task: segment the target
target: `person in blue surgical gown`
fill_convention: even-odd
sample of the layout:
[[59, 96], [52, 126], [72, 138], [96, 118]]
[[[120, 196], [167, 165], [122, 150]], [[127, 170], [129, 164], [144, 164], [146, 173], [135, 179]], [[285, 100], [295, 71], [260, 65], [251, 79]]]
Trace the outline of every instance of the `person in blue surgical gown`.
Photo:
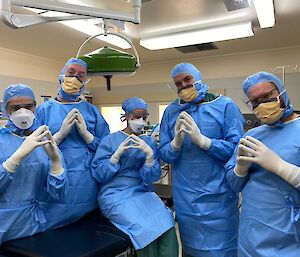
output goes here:
[[63, 199], [68, 186], [68, 182], [64, 171], [62, 158], [57, 146], [54, 141], [50, 132], [45, 125], [41, 126], [35, 117], [35, 111], [36, 101], [32, 90], [29, 86], [22, 84], [13, 84], [5, 89], [3, 99], [5, 108], [9, 118], [8, 122], [5, 126], [0, 128], [0, 226], [0, 244], [5, 241], [18, 238], [32, 235], [45, 230], [45, 212], [38, 201], [46, 195], [53, 199]]
[[172, 212], [168, 209], [155, 193], [150, 190], [151, 183], [157, 181], [160, 177], [161, 171], [156, 142], [152, 137], [140, 134], [147, 120], [147, 105], [145, 101], [136, 97], [126, 99], [123, 103], [122, 108], [125, 113], [124, 118], [127, 122], [127, 127], [123, 130], [106, 136], [101, 142], [93, 159], [92, 168], [93, 175], [100, 183], [100, 189], [98, 197], [99, 206], [104, 215], [112, 221], [112, 223], [125, 233], [129, 235], [134, 247], [137, 251], [137, 256], [146, 257], [178, 257], [178, 248]]
[[299, 153], [300, 145], [300, 118], [293, 110], [287, 93], [281, 81], [275, 75], [265, 72], [260, 72], [247, 77], [243, 84], [244, 92], [249, 99], [248, 103], [256, 115], [264, 124], [248, 131], [240, 141], [233, 156], [227, 164], [227, 179], [232, 189], [238, 192], [242, 191], [242, 205], [239, 230], [238, 251], [240, 257], [300, 257], [300, 157]]
[[84, 91], [84, 87], [88, 80], [87, 75], [87, 65], [84, 61], [74, 58], [70, 58], [64, 66], [60, 74], [59, 79], [60, 86], [58, 95], [56, 98], [46, 102], [37, 108], [37, 116], [41, 123], [48, 126], [65, 159], [69, 181], [69, 189], [64, 201], [53, 201], [49, 202], [46, 198], [45, 208], [49, 217], [47, 220], [47, 227], [51, 228], [68, 224], [78, 219], [91, 211], [97, 207], [97, 195], [98, 187], [97, 183], [92, 177], [90, 166], [93, 157], [99, 143], [102, 138], [109, 133], [109, 127], [97, 108], [91, 104], [79, 98], [80, 94]]
[[225, 164], [231, 157], [236, 145], [243, 134], [244, 119], [236, 105], [228, 97], [208, 92], [208, 86], [201, 82], [201, 72], [191, 63], [182, 63], [175, 66], [171, 73], [173, 79], [176, 86], [179, 98], [172, 102], [166, 109], [163, 115], [160, 128], [160, 146], [159, 150], [161, 158], [166, 162], [172, 164], [172, 175], [173, 197], [182, 243], [184, 256], [203, 257], [236, 257], [237, 245], [238, 215], [238, 197], [229, 187], [226, 181]]

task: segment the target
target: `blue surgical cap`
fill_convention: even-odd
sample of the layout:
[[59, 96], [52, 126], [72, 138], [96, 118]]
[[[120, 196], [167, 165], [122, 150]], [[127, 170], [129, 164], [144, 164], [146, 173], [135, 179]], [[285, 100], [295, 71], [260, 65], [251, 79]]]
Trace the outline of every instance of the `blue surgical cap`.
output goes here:
[[87, 71], [87, 63], [80, 59], [74, 58], [70, 58], [65, 64], [61, 71], [59, 77], [59, 81], [61, 85], [62, 81], [62, 75], [64, 75], [65, 71], [70, 65], [75, 64], [79, 65], [86, 69]]
[[31, 88], [28, 86], [24, 84], [12, 84], [5, 89], [3, 97], [3, 100], [5, 108], [6, 108], [9, 101], [14, 98], [21, 97], [27, 97], [33, 100], [34, 101], [36, 101], [35, 98], [34, 94]]
[[179, 63], [181, 64], [177, 64], [173, 69], [171, 73], [171, 76], [173, 79], [178, 75], [182, 73], [187, 73], [192, 75], [195, 81], [203, 80], [202, 79], [202, 74], [200, 72], [193, 64], [189, 63]]
[[143, 99], [136, 97], [131, 97], [133, 98], [129, 98], [125, 99], [125, 100], [122, 105], [122, 109], [123, 109], [125, 113], [129, 113], [136, 109], [142, 109], [147, 110], [147, 104]]
[[[285, 89], [283, 84], [279, 78], [272, 74], [267, 72], [259, 72], [257, 73], [249, 76], [245, 79], [243, 83], [243, 87], [244, 93], [248, 96], [249, 89], [258, 84], [264, 82], [270, 82], [274, 84], [277, 88], [279, 92], [283, 92]], [[287, 93], [285, 91], [281, 96], [283, 100], [286, 107], [286, 108], [282, 117], [287, 117], [293, 113], [293, 109], [291, 103], [290, 105], [290, 100]]]

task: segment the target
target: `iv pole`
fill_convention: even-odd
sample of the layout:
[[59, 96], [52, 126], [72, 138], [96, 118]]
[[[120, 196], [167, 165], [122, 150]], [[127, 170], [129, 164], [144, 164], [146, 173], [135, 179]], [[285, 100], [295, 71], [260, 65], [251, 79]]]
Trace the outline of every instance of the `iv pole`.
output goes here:
[[281, 69], [282, 71], [282, 82], [284, 86], [285, 84], [285, 73], [286, 69], [290, 69], [297, 70], [298, 66], [297, 63], [294, 67], [289, 65], [278, 66], [274, 68], [272, 72], [276, 72], [274, 71]]

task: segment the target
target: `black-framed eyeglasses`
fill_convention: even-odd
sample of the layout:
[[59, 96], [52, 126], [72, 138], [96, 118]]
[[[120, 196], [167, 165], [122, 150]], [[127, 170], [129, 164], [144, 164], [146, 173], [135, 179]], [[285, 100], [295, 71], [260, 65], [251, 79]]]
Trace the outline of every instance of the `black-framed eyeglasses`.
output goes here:
[[74, 69], [72, 68], [70, 68], [66, 70], [65, 75], [67, 77], [76, 77], [80, 82], [84, 83], [86, 82], [88, 78], [86, 73], [84, 72], [78, 72]]
[[262, 96], [249, 100], [246, 103], [250, 108], [254, 110], [255, 108], [259, 106], [259, 104], [268, 102], [272, 102], [277, 100], [277, 97], [272, 97], [274, 91], [278, 90], [277, 88], [273, 88], [273, 89], [268, 92], [267, 92]]

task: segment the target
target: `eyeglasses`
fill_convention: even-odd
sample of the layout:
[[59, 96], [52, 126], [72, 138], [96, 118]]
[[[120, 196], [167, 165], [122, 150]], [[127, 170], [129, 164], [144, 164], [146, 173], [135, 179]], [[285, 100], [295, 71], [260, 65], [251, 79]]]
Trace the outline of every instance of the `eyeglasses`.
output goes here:
[[22, 108], [28, 109], [29, 110], [33, 110], [36, 106], [36, 104], [34, 103], [30, 104], [26, 104], [14, 105], [10, 105], [9, 104], [8, 109], [10, 112], [14, 112]]
[[74, 69], [74, 68], [70, 68], [66, 70], [65, 75], [67, 77], [76, 77], [80, 82], [84, 83], [86, 82], [88, 78], [87, 79], [87, 74], [84, 72], [79, 72]]
[[277, 100], [278, 98], [283, 92], [281, 94], [276, 97], [272, 97], [275, 90], [276, 92], [277, 88], [273, 88], [271, 91], [267, 92], [262, 96], [252, 99], [247, 101], [246, 104], [247, 105], [253, 110], [259, 106], [259, 104], [269, 102], [273, 102]]
[[176, 81], [174, 82], [176, 87], [177, 87], [178, 93], [184, 89], [191, 87], [193, 87], [194, 78], [191, 76], [187, 76], [180, 81]]

